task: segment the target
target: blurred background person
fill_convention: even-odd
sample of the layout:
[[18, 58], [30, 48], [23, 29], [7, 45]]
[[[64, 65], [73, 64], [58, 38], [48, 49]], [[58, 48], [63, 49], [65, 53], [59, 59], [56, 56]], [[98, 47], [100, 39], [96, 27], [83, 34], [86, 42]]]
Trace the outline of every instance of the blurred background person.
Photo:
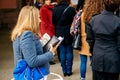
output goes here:
[[36, 7], [40, 10], [41, 7], [43, 3], [42, 4], [42, 0], [36, 0], [36, 4], [35, 2]]
[[56, 6], [58, 4], [57, 0], [52, 0], [51, 3], [52, 5]]
[[59, 47], [60, 52], [59, 56], [60, 54], [60, 61], [62, 69], [63, 75], [65, 76], [69, 75], [67, 76], [71, 76], [72, 74], [73, 57], [73, 50], [72, 46], [73, 36], [69, 33], [71, 24], [73, 20], [73, 18], [76, 13], [75, 8], [69, 6], [69, 5], [71, 1], [69, 0], [58, 0], [58, 6], [57, 4], [53, 10], [53, 16], [52, 20], [55, 27], [56, 35], [56, 36], [60, 36], [64, 37], [64, 39], [62, 43], [61, 43]]
[[[90, 50], [88, 42], [87, 43], [86, 38], [88, 34], [86, 34], [85, 29], [86, 31], [86, 26], [92, 17], [93, 16], [101, 13], [104, 9], [104, 7], [103, 0], [86, 0], [84, 6], [82, 10], [82, 13], [80, 17], [80, 24], [81, 22], [80, 28], [81, 32], [80, 30], [81, 39], [82, 47], [81, 45], [81, 50], [79, 51], [80, 57], [80, 80], [85, 80], [86, 76], [86, 72], [87, 68], [86, 70], [87, 61], [87, 57], [90, 57], [90, 61], [92, 58], [91, 56], [93, 55], [89, 52], [93, 49]], [[74, 30], [69, 32], [71, 32], [71, 33], [75, 30], [74, 27], [71, 26], [71, 30]]]
[[86, 67], [87, 61], [87, 57], [90, 57], [90, 62], [92, 59], [92, 53], [90, 52], [92, 52], [90, 48], [89, 49], [89, 44], [87, 43], [86, 38], [88, 34], [87, 35], [85, 29], [86, 31], [86, 26], [92, 17], [93, 16], [101, 13], [104, 9], [104, 7], [103, 0], [86, 0], [84, 6], [82, 10], [83, 10], [81, 17], [81, 34], [82, 46], [80, 52], [79, 51], [80, 57], [80, 62], [81, 60], [80, 67], [80, 74], [81, 80], [85, 80], [86, 76], [86, 69], [87, 71]]
[[[52, 39], [52, 36], [56, 35], [55, 34], [55, 28], [53, 24], [52, 23], [52, 12], [54, 7], [55, 6], [51, 5], [51, 0], [43, 0], [43, 4], [41, 8], [40, 9], [40, 16], [41, 20], [40, 29], [40, 37], [42, 37], [46, 32]], [[54, 61], [50, 61], [51, 66], [52, 65], [56, 63]]]

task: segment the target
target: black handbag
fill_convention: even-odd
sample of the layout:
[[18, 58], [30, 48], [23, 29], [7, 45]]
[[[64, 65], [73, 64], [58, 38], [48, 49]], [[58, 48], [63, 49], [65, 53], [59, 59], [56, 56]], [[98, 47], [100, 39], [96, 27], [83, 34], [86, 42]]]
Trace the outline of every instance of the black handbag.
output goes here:
[[73, 49], [78, 50], [82, 49], [81, 48], [81, 44], [82, 46], [81, 41], [81, 37], [79, 27], [78, 30], [74, 36], [73, 43]]

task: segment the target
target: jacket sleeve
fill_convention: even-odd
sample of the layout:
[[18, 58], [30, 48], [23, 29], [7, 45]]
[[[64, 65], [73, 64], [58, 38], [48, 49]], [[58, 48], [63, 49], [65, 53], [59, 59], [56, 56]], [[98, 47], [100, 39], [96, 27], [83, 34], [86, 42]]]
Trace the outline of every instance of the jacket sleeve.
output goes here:
[[37, 46], [35, 44], [34, 34], [32, 32], [28, 31], [26, 32], [24, 32], [21, 37], [20, 40], [20, 48], [22, 52], [23, 56], [23, 57], [26, 61], [30, 67], [34, 67], [41, 66], [48, 63], [49, 61], [53, 59], [54, 56], [53, 55], [51, 52], [43, 53], [43, 51], [39, 51], [41, 52], [39, 56], [37, 53], [37, 49], [39, 48], [36, 48], [36, 47], [40, 46], [38, 47], [41, 48], [42, 46], [37, 45], [39, 46]]
[[86, 37], [86, 39], [90, 47], [90, 52], [93, 53], [93, 50], [95, 39], [94, 33], [92, 29], [93, 21], [92, 19], [86, 26], [87, 39]]
[[120, 20], [118, 25], [117, 32], [117, 44], [119, 52], [120, 52]]

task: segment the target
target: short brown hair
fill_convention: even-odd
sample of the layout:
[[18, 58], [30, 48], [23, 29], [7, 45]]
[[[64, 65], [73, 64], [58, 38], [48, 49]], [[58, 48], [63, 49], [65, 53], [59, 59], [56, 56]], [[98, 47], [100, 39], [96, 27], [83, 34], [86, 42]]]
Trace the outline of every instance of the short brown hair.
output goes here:
[[117, 11], [117, 9], [120, 5], [120, 0], [103, 0], [105, 5], [105, 8], [106, 10], [114, 12], [116, 9]]
[[62, 2], [67, 2], [69, 5], [71, 1], [72, 0], [57, 0], [58, 4]]

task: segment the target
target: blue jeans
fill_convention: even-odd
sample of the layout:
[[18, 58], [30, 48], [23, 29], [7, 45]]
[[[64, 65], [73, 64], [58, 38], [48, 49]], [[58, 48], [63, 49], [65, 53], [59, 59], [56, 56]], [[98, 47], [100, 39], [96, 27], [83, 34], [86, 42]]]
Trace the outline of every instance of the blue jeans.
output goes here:
[[[86, 69], [87, 65], [86, 67], [87, 63], [87, 56], [85, 55], [81, 55], [80, 53], [80, 58], [81, 62], [80, 67], [80, 74], [82, 78], [85, 78], [86, 74]], [[92, 58], [93, 57], [90, 57], [90, 62]]]
[[73, 58], [73, 50], [72, 45], [61, 45], [59, 46], [60, 52], [60, 60], [62, 68], [63, 73], [71, 73], [72, 72]]

